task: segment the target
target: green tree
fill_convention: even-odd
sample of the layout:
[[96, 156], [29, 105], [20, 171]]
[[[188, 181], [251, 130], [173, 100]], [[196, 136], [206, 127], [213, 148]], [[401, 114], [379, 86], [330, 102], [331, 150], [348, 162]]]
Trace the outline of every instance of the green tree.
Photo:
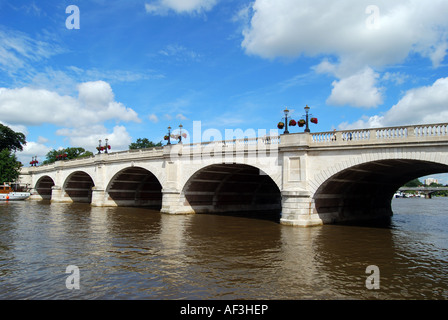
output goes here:
[[[433, 196], [441, 196], [445, 197], [448, 196], [448, 191], [442, 190], [444, 191], [438, 191], [433, 193]], [[437, 188], [438, 187], [444, 187], [443, 184], [441, 184], [433, 182], [433, 183], [430, 184], [429, 187], [433, 187]]]
[[26, 143], [26, 138], [24, 134], [16, 132], [11, 129], [7, 126], [0, 124], [0, 183], [11, 182], [15, 181], [19, 175], [20, 169], [22, 165], [17, 159], [15, 152], [18, 151], [22, 151], [23, 147]]
[[15, 181], [19, 176], [20, 169], [22, 166], [21, 162], [17, 161], [16, 155], [9, 150], [5, 148], [0, 153], [0, 183], [4, 183], [11, 182]]
[[160, 142], [155, 144], [154, 142], [150, 141], [146, 138], [139, 138], [135, 141], [137, 142], [132, 143], [129, 145], [129, 149], [143, 149], [147, 148], [160, 147], [162, 146], [162, 142]]
[[54, 149], [48, 152], [46, 156], [46, 160], [43, 161], [43, 164], [49, 164], [54, 162], [61, 159], [58, 158], [59, 155], [66, 155], [65, 160], [68, 160], [80, 158], [93, 156], [93, 152], [87, 151], [83, 148], [79, 147], [70, 147], [60, 150], [54, 150]]
[[403, 185], [406, 187], [414, 188], [423, 185], [423, 183], [417, 178], [418, 179], [414, 179], [410, 181]]
[[0, 124], [0, 151], [6, 149], [10, 151], [22, 151], [24, 147], [22, 146], [26, 144], [26, 138], [24, 134], [19, 132], [14, 131], [8, 127], [2, 124]]

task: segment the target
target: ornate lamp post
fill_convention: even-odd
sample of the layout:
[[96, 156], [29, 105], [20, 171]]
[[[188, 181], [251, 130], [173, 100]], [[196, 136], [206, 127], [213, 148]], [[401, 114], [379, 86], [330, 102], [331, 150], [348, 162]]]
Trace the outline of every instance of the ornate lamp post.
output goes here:
[[305, 119], [301, 119], [297, 121], [293, 120], [291, 117], [289, 121], [288, 122], [289, 111], [287, 108], [284, 110], [285, 118], [285, 122], [282, 121], [278, 123], [278, 127], [281, 131], [284, 127], [285, 129], [284, 134], [289, 134], [288, 128], [288, 124], [290, 126], [294, 126], [298, 125], [300, 127], [304, 127], [305, 125], [305, 132], [310, 133], [309, 122], [316, 124], [318, 123], [318, 119], [313, 117], [310, 118], [311, 115], [309, 113], [310, 107], [308, 107], [308, 105], [303, 109], [305, 109], [306, 115], [305, 114]]
[[179, 133], [177, 134], [171, 134], [171, 129], [172, 129], [169, 125], [168, 130], [168, 135], [165, 135], [164, 139], [167, 140], [167, 145], [171, 145], [170, 138], [177, 139], [178, 141], [178, 143], [182, 143], [182, 137], [186, 138], [187, 137], [186, 133], [182, 133], [182, 130], [183, 126], [181, 123], [179, 126]]
[[99, 146], [97, 147], [98, 153], [99, 154], [101, 154], [101, 151], [105, 151], [103, 152], [108, 153], [108, 150], [112, 149], [110, 148], [112, 147], [108, 144], [108, 140], [106, 137], [105, 142], [105, 146], [102, 146], [101, 143], [102, 140], [99, 140]]
[[285, 117], [285, 129], [284, 134], [289, 134], [288, 127], [288, 119], [289, 111], [286, 107], [284, 111]]
[[307, 104], [305, 108], [304, 107], [306, 114], [306, 125], [305, 132], [310, 132], [309, 125], [309, 114], [310, 106], [309, 108]]
[[281, 121], [282, 122], [279, 122], [277, 127], [281, 130], [285, 127], [284, 134], [289, 134], [288, 127], [288, 120], [289, 112], [288, 108], [285, 108], [284, 112], [285, 116], [285, 122]]
[[181, 123], [179, 126], [179, 143], [182, 143], [182, 130], [183, 126]]
[[165, 136], [165, 140], [167, 140], [167, 145], [171, 145], [170, 139], [171, 137], [171, 129], [172, 129], [169, 125], [168, 130], [168, 135]]
[[105, 142], [105, 153], [108, 153], [108, 147], [109, 149], [108, 140], [106, 137]]
[[32, 161], [30, 163], [31, 166], [37, 166], [38, 163], [37, 156], [33, 157], [32, 156]]
[[311, 114], [309, 114], [310, 106], [309, 108], [307, 104], [305, 108], [304, 107], [306, 114], [306, 118], [305, 122], [306, 126], [305, 131], [306, 132], [310, 133], [309, 122], [316, 124], [318, 123], [318, 119], [313, 117], [310, 118]]

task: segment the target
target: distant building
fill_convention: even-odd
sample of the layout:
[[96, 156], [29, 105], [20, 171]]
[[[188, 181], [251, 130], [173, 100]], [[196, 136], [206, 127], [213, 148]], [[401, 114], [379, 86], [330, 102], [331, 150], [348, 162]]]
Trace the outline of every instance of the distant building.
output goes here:
[[431, 185], [433, 183], [439, 184], [437, 183], [439, 183], [437, 179], [432, 178], [428, 178], [424, 180], [425, 185]]

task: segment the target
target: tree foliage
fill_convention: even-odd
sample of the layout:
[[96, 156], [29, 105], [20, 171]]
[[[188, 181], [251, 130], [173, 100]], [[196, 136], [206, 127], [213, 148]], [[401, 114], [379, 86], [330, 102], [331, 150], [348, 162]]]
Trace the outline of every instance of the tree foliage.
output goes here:
[[423, 183], [417, 178], [415, 179], [414, 179], [406, 183], [404, 186], [407, 187], [413, 188], [418, 187], [423, 185]]
[[147, 148], [160, 147], [162, 146], [162, 142], [160, 142], [155, 144], [154, 142], [150, 141], [146, 138], [139, 138], [135, 141], [137, 142], [132, 143], [129, 145], [129, 149], [143, 149]]
[[10, 151], [22, 151], [24, 147], [22, 146], [26, 144], [26, 138], [24, 134], [19, 132], [14, 131], [8, 127], [2, 124], [0, 124], [0, 151], [6, 149]]
[[0, 183], [12, 182], [16, 180], [19, 175], [20, 169], [22, 165], [17, 159], [15, 152], [18, 151], [22, 151], [23, 147], [26, 143], [26, 136], [22, 133], [16, 132], [11, 129], [7, 126], [0, 124]]
[[20, 169], [22, 165], [17, 159], [16, 155], [9, 150], [5, 148], [0, 153], [0, 182], [1, 184], [15, 181], [19, 176]]
[[[48, 152], [46, 156], [46, 160], [43, 161], [43, 164], [49, 164], [59, 160], [68, 160], [80, 158], [93, 156], [93, 152], [87, 151], [83, 148], [79, 147], [70, 147], [60, 150], [54, 150], [54, 149]], [[67, 155], [63, 157], [59, 157], [62, 155]]]

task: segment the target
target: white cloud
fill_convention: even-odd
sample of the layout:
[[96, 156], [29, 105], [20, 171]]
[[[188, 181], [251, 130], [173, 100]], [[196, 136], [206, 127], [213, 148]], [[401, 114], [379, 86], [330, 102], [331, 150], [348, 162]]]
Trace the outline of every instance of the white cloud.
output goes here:
[[190, 50], [185, 47], [181, 45], [175, 44], [170, 44], [163, 49], [158, 52], [161, 55], [176, 59], [178, 61], [184, 62], [185, 61], [199, 61], [201, 57], [201, 55], [192, 50]]
[[67, 69], [67, 73], [72, 77], [76, 79], [81, 79], [84, 81], [90, 81], [93, 79], [101, 79], [109, 83], [126, 82], [131, 82], [150, 79], [157, 79], [164, 78], [164, 75], [159, 73], [155, 70], [150, 69], [142, 70], [138, 72], [134, 72], [126, 70], [100, 70], [96, 68], [86, 69], [82, 69], [78, 67], [74, 66], [68, 66]]
[[49, 140], [47, 138], [40, 136], [39, 135], [37, 142], [41, 144], [47, 143]]
[[285, 57], [296, 58], [302, 55], [316, 56], [324, 54], [337, 56], [344, 67], [353, 71], [366, 66], [379, 67], [403, 61], [412, 52], [416, 52], [430, 59], [436, 67], [446, 57], [448, 24], [446, 17], [448, 10], [448, 2], [444, 0], [432, 0], [429, 4], [420, 0], [398, 0], [394, 1], [380, 0], [374, 2], [380, 13], [379, 28], [375, 29], [368, 28], [366, 23], [371, 16], [365, 10], [371, 3], [367, 1], [338, 0], [255, 0], [252, 7], [253, 13], [247, 28], [243, 32], [244, 38], [242, 45], [248, 54], [252, 54], [267, 58]]
[[26, 126], [25, 125], [17, 124], [11, 124], [5, 121], [0, 121], [0, 123], [8, 127], [13, 130], [13, 131], [22, 133], [26, 136], [28, 134], [28, 130]]
[[0, 118], [6, 122], [13, 124], [30, 125], [53, 124], [60, 126], [78, 127], [97, 123], [101, 123], [107, 120], [128, 121], [140, 122], [137, 113], [133, 110], [114, 100], [112, 89], [108, 83], [102, 81], [82, 83], [78, 88], [79, 92], [79, 97], [63, 96], [55, 92], [43, 89], [34, 89], [26, 87], [16, 89], [0, 88]]
[[413, 89], [407, 91], [397, 104], [382, 115], [376, 115], [369, 117], [365, 117], [353, 123], [343, 123], [338, 128], [342, 129], [383, 127], [404, 125], [411, 124], [420, 124], [441, 123], [448, 122], [448, 77], [446, 78], [440, 78], [431, 85]]
[[111, 145], [111, 152], [118, 151], [127, 150], [132, 139], [124, 126], [115, 126], [112, 132], [110, 132], [102, 125], [94, 125], [96, 126], [83, 127], [71, 129], [61, 129], [56, 132], [56, 134], [69, 137], [69, 141], [72, 146], [80, 146], [95, 153], [96, 148], [99, 144], [99, 140], [102, 140], [102, 145], [106, 144], [104, 139], [108, 139], [108, 144]]
[[[116, 125], [111, 133], [103, 124], [108, 120], [114, 120], [118, 122], [141, 122], [136, 112], [130, 108], [125, 107], [122, 103], [116, 101], [112, 89], [109, 84], [103, 81], [96, 81], [78, 84], [78, 97], [61, 95], [53, 91], [25, 87], [16, 89], [0, 88], [0, 117], [5, 124], [18, 131], [28, 134], [27, 126], [42, 126], [46, 124], [55, 125], [62, 128], [56, 131], [56, 135], [61, 136], [72, 146], [81, 147], [94, 152], [98, 144], [98, 140], [108, 138], [113, 147], [113, 151], [126, 150], [132, 140], [126, 129], [122, 126]], [[22, 160], [37, 156], [43, 160], [50, 148], [46, 146], [48, 140], [42, 137], [38, 137], [37, 142], [28, 141], [23, 151], [18, 155], [23, 163], [28, 164]]]
[[149, 120], [154, 123], [157, 123], [159, 120], [156, 114], [150, 114], [148, 117]]
[[418, 88], [407, 91], [403, 98], [386, 113], [385, 112], [383, 123], [388, 126], [393, 125], [424, 123], [435, 123], [448, 122], [448, 78], [440, 78], [431, 85]]
[[100, 70], [95, 68], [89, 69], [82, 69], [75, 66], [69, 66], [61, 70], [58, 70], [48, 66], [38, 72], [35, 71], [29, 72], [23, 77], [18, 77], [17, 84], [16, 86], [26, 86], [35, 89], [44, 89], [56, 92], [63, 95], [76, 95], [78, 92], [80, 82], [83, 83], [94, 81], [100, 79], [104, 82], [112, 84], [127, 82], [132, 82], [150, 79], [159, 79], [164, 78], [163, 74], [158, 73], [154, 70], [148, 69], [136, 73], [131, 71], [119, 70]]
[[103, 81], [97, 81], [95, 82], [89, 82], [83, 83], [78, 86], [79, 96], [79, 101], [90, 108], [101, 110], [105, 106], [113, 102], [114, 98], [111, 86]]
[[338, 127], [338, 129], [343, 130], [357, 129], [372, 128], [384, 127], [384, 117], [382, 116], [375, 115], [370, 117], [364, 116], [360, 119], [352, 123], [345, 122], [341, 123]]
[[108, 144], [111, 145], [111, 152], [128, 150], [132, 139], [124, 126], [116, 126], [110, 131], [104, 126], [99, 124], [91, 126], [72, 128], [66, 128], [57, 130], [56, 135], [66, 137], [68, 145], [62, 146], [55, 148], [44, 145], [49, 141], [45, 138], [39, 137], [37, 142], [29, 141], [23, 147], [23, 151], [16, 153], [19, 161], [20, 161], [26, 166], [28, 165], [32, 158], [36, 156], [40, 163], [46, 159], [46, 154], [53, 149], [59, 150], [67, 147], [68, 146], [81, 147], [96, 154], [96, 148], [99, 144], [99, 140], [102, 140], [102, 145], [106, 144], [104, 139], [108, 138]]
[[18, 159], [23, 165], [27, 166], [32, 159], [32, 157], [33, 157], [37, 156], [40, 163], [41, 162], [47, 157], [45, 157], [48, 152], [52, 150], [51, 148], [39, 142], [35, 142], [29, 141], [23, 147], [23, 151], [19, 152], [16, 153]]
[[381, 81], [382, 80], [385, 81], [389, 81], [393, 82], [397, 85], [400, 85], [404, 83], [409, 76], [405, 74], [403, 74], [399, 72], [386, 72], [382, 77]]
[[[26, 88], [12, 89], [0, 88], [0, 117], [9, 123], [13, 124], [36, 125], [44, 123], [63, 124], [67, 121], [71, 122], [75, 120], [77, 106], [76, 99], [66, 96], [61, 96], [54, 92], [43, 90], [37, 90]], [[82, 118], [82, 113], [78, 115]]]
[[438, 67], [443, 61], [447, 54], [448, 48], [448, 43], [446, 42], [443, 43], [435, 48], [434, 51], [430, 52], [429, 55], [435, 67]]
[[316, 66], [312, 67], [316, 73], [323, 73], [336, 74], [338, 69], [336, 64], [332, 63], [326, 59], [324, 59], [321, 63]]
[[365, 68], [364, 70], [356, 74], [340, 80], [333, 82], [333, 89], [331, 95], [327, 100], [327, 104], [334, 105], [349, 105], [357, 107], [364, 107], [366, 108], [375, 107], [382, 104], [383, 100], [381, 90], [376, 87], [376, 84], [380, 74], [374, 72], [371, 68]]
[[165, 14], [170, 11], [174, 11], [176, 13], [199, 13], [211, 10], [216, 4], [218, 0], [157, 0], [156, 2], [150, 3], [145, 4], [146, 12], [154, 14]]
[[44, 41], [32, 38], [21, 32], [2, 27], [0, 31], [0, 69], [12, 76], [19, 70], [24, 70], [29, 73], [32, 68], [34, 63], [47, 59], [63, 51], [58, 45], [49, 43]]
[[[403, 74], [386, 74], [381, 79], [378, 72], [391, 65], [404, 62], [410, 55], [417, 54], [431, 61], [434, 67], [439, 67], [447, 56], [448, 44], [448, 20], [446, 16], [448, 5], [447, 0], [433, 0], [429, 3], [418, 0], [398, 0], [392, 1], [378, 0], [373, 7], [371, 1], [363, 0], [356, 1], [350, 0], [255, 0], [249, 10], [245, 10], [238, 14], [238, 20], [247, 19], [244, 23], [242, 47], [248, 55], [254, 55], [269, 59], [281, 58], [294, 59], [304, 56], [322, 57], [322, 62], [312, 68], [317, 74], [327, 73], [337, 78], [333, 83], [333, 91], [326, 102], [337, 105], [348, 105], [358, 107], [374, 107], [382, 104], [384, 89], [376, 86], [379, 80], [392, 81], [399, 85], [407, 78]], [[369, 6], [377, 9], [378, 16], [374, 16], [373, 11], [366, 10]], [[375, 22], [374, 28], [370, 23]]]
[[188, 118], [182, 114], [181, 115], [180, 113], [176, 115], [176, 119], [183, 120], [187, 120]]

